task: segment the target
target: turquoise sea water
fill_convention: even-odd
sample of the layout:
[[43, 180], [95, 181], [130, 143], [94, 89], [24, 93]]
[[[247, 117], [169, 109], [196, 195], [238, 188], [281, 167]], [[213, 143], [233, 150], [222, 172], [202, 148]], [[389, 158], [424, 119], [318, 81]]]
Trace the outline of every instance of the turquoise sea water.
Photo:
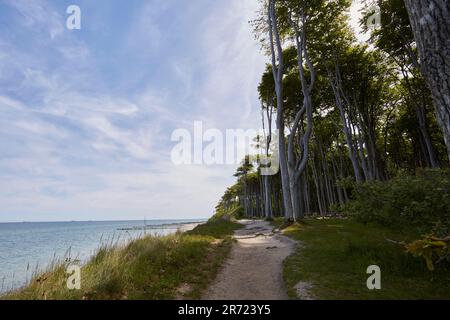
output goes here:
[[53, 260], [69, 258], [85, 262], [101, 245], [123, 243], [145, 235], [163, 235], [175, 232], [183, 224], [202, 221], [198, 220], [160, 220], [140, 221], [64, 222], [8, 223], [0, 223], [0, 292], [4, 292], [24, 285], [36, 270], [44, 270]]

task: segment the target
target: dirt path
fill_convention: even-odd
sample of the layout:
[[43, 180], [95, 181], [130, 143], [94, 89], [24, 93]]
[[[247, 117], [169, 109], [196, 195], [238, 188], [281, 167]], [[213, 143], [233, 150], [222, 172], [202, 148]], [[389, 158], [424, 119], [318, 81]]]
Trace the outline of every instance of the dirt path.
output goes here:
[[229, 258], [213, 283], [203, 296], [203, 299], [210, 300], [270, 300], [268, 299], [279, 300], [288, 299], [282, 278], [282, 262], [294, 249], [295, 245], [294, 241], [278, 233], [274, 234], [269, 223], [264, 221], [249, 221], [245, 220], [240, 222], [246, 227], [235, 232], [235, 237], [238, 242], [234, 244]]

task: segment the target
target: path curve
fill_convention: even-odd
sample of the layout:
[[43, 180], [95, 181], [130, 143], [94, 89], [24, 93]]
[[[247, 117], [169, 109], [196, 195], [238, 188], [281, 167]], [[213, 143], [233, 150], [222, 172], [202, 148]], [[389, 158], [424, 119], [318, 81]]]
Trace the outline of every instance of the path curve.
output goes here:
[[295, 247], [295, 241], [279, 233], [273, 233], [273, 227], [267, 221], [242, 220], [244, 221], [238, 221], [246, 227], [236, 231], [234, 236], [237, 242], [233, 244], [230, 256], [225, 263], [214, 282], [204, 294], [202, 299], [209, 300], [283, 300], [288, 299], [282, 277], [283, 265], [283, 260], [293, 252]]

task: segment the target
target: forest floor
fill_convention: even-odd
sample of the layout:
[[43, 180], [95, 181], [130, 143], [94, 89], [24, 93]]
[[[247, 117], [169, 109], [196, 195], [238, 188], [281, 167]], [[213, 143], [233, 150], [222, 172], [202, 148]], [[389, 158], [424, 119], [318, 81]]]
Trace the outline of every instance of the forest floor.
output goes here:
[[278, 232], [274, 232], [269, 222], [253, 220], [243, 220], [238, 221], [246, 227], [235, 231], [234, 237], [236, 241], [233, 245], [230, 255], [212, 285], [207, 289], [202, 298], [209, 300], [278, 300], [288, 299], [283, 279], [283, 260], [294, 252], [296, 246], [296, 242]]

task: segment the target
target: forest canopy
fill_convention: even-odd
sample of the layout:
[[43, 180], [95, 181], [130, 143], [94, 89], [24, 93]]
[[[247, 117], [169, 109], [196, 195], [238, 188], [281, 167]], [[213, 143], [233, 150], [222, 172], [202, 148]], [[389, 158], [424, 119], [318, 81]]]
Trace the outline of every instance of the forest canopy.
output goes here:
[[[322, 0], [318, 1], [294, 0], [261, 0], [259, 13], [253, 22], [254, 32], [269, 60], [258, 87], [264, 135], [255, 141], [260, 150], [260, 156], [269, 157], [272, 151], [271, 145], [276, 144], [279, 150], [280, 170], [276, 176], [261, 175], [262, 164], [245, 159], [236, 172], [237, 182], [227, 190], [217, 207], [217, 215], [238, 215], [246, 217], [263, 217], [269, 219], [279, 216], [288, 221], [295, 221], [311, 215], [356, 215], [362, 220], [398, 226], [405, 223], [444, 235], [449, 235], [450, 197], [449, 161], [450, 157], [450, 84], [449, 64], [450, 50], [448, 42], [448, 9], [443, 1], [425, 1], [421, 2], [397, 0], [365, 1], [360, 25], [369, 38], [367, 42], [361, 42], [351, 27], [349, 13], [351, 0]], [[418, 22], [429, 2], [433, 2], [435, 11], [429, 15], [428, 29]]]

